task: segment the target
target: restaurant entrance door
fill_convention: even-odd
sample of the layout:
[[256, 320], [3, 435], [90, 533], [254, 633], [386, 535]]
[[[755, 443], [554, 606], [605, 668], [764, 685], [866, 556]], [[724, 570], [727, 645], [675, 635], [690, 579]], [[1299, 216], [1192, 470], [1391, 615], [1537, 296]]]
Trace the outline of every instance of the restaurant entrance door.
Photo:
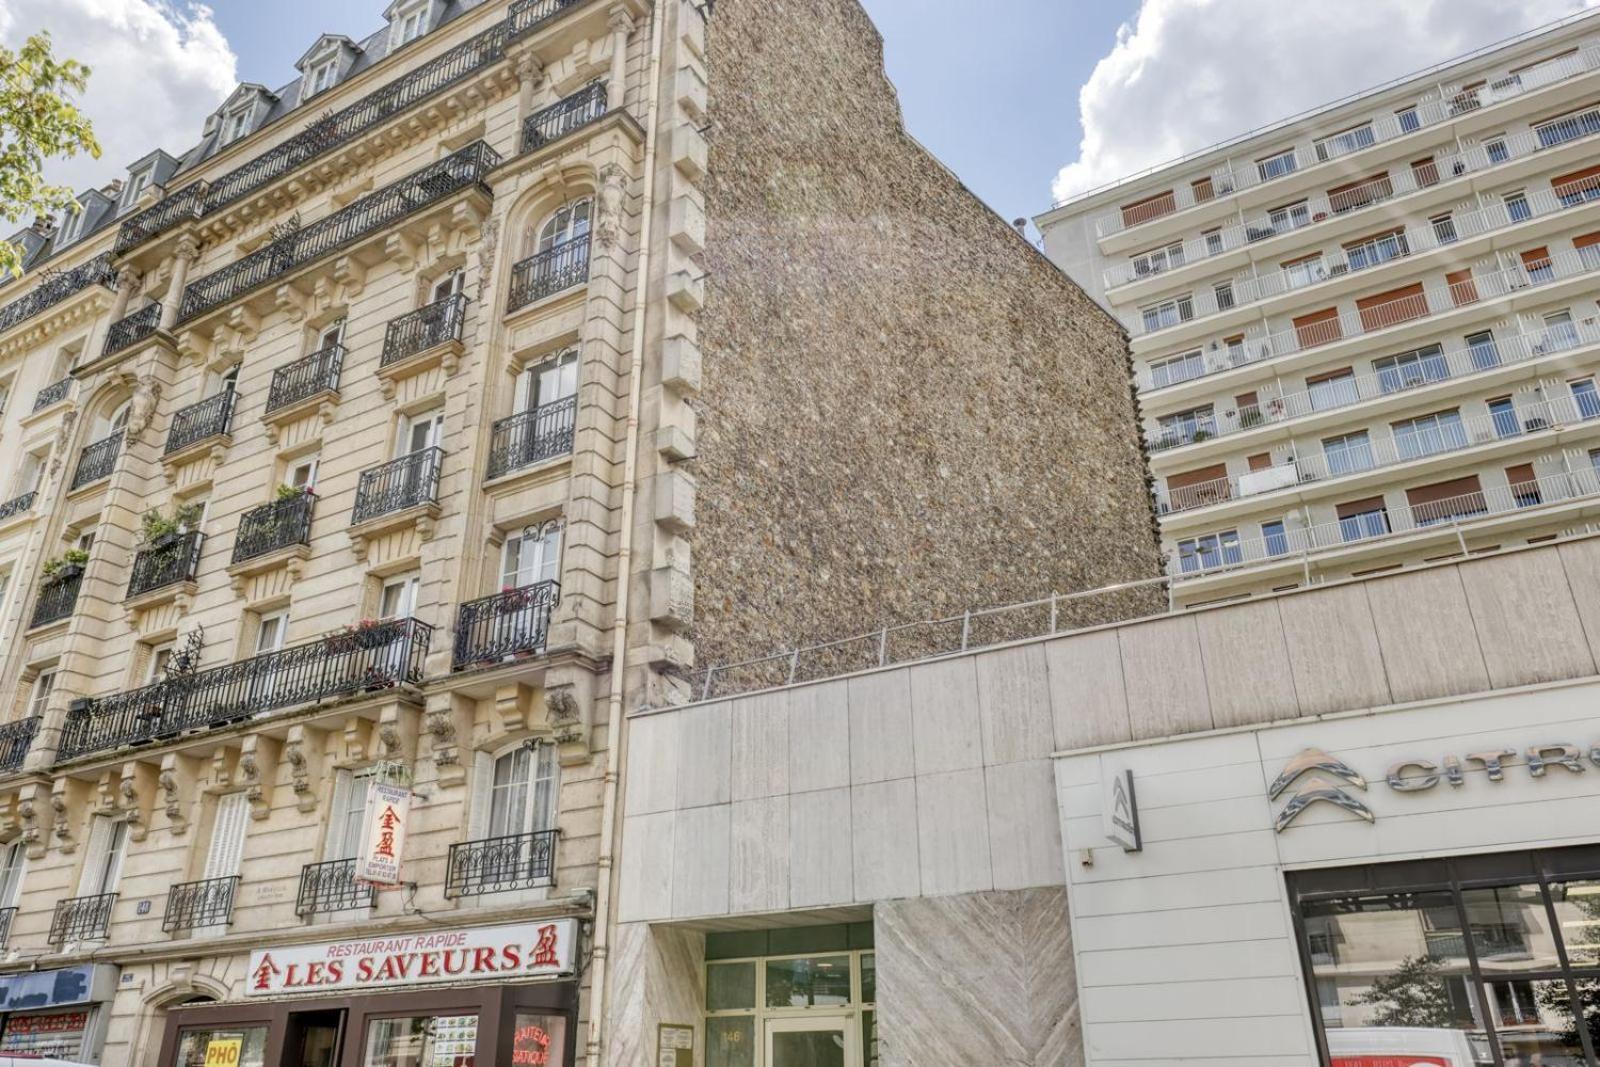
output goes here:
[[860, 1046], [853, 1034], [855, 1019], [848, 1015], [827, 1015], [770, 1019], [766, 1021], [766, 1063], [771, 1067], [860, 1067], [854, 1053]]

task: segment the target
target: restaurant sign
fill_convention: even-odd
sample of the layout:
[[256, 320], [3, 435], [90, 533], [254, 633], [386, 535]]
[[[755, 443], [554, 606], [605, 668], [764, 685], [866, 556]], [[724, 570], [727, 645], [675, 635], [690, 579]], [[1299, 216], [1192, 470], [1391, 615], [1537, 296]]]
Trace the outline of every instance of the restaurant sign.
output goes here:
[[250, 996], [389, 989], [420, 984], [498, 979], [561, 977], [574, 973], [578, 932], [577, 919], [566, 918], [489, 927], [437, 930], [408, 935], [255, 950], [251, 955], [246, 990]]
[[408, 826], [412, 794], [407, 787], [374, 782], [370, 787], [365, 815], [362, 849], [355, 873], [357, 879], [381, 885], [396, 885], [400, 883], [401, 857]]

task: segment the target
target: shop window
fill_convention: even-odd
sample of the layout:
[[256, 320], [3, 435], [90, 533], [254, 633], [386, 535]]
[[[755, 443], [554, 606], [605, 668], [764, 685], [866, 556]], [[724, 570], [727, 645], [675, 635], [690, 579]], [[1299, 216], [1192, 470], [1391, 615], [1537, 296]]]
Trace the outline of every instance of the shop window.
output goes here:
[[368, 1024], [364, 1067], [430, 1067], [471, 1063], [476, 1051], [478, 1024], [477, 1015], [434, 1015], [370, 1020]]
[[264, 1067], [267, 1030], [265, 1026], [238, 1028], [203, 1028], [185, 1029], [179, 1033], [174, 1067], [202, 1067], [219, 1062], [237, 1063], [238, 1067]]
[[[90, 1037], [92, 1009], [80, 1009], [68, 1011], [12, 1014], [6, 1017], [3, 1030], [0, 1034], [0, 1056], [8, 1056], [5, 1062], [28, 1063], [47, 1058], [55, 1062], [80, 1061]], [[18, 1056], [16, 1060], [8, 1059], [11, 1054]]]
[[565, 1062], [566, 1034], [567, 1021], [564, 1016], [518, 1012], [515, 1017], [515, 1024], [512, 1036], [511, 1064], [535, 1067], [561, 1067]]

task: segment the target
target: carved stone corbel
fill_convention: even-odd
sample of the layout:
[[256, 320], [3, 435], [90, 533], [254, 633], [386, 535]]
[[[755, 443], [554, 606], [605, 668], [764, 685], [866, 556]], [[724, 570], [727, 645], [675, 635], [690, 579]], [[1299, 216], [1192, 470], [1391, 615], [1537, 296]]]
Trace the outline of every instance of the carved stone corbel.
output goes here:
[[551, 670], [546, 680], [544, 694], [546, 721], [559, 748], [563, 765], [575, 765], [588, 760], [592, 712], [594, 704], [594, 676], [589, 672], [575, 667]]
[[341, 738], [340, 763], [360, 764], [379, 758], [378, 741], [374, 724], [369, 720], [354, 715], [345, 724]]
[[67, 776], [55, 778], [50, 787], [49, 801], [51, 812], [52, 834], [62, 854], [70, 854], [76, 850], [77, 842], [75, 828], [91, 788], [90, 784]]
[[384, 258], [404, 273], [410, 273], [415, 269], [420, 259], [421, 249], [415, 239], [403, 233], [393, 233], [387, 237], [384, 247]]
[[349, 256], [342, 256], [334, 261], [332, 272], [333, 279], [341, 288], [341, 296], [340, 303], [349, 304], [361, 295], [366, 284], [367, 268], [358, 261]]
[[122, 766], [119, 778], [119, 807], [128, 826], [130, 840], [137, 842], [145, 840], [148, 835], [157, 787], [157, 768], [143, 761], [129, 761]]
[[189, 827], [188, 807], [193, 797], [196, 777], [196, 759], [175, 753], [167, 753], [162, 760], [158, 778], [163, 808], [171, 831], [175, 835], [182, 836]]
[[289, 322], [296, 324], [303, 322], [309, 312], [306, 297], [292, 285], [285, 284], [277, 287], [274, 291], [274, 304], [277, 310], [285, 315]]
[[470, 739], [476, 703], [470, 697], [449, 693], [432, 694], [425, 714], [424, 725], [429, 741], [429, 754], [436, 768], [436, 778], [442, 788], [464, 784], [466, 776], [465, 762], [462, 757], [462, 743]]
[[525, 732], [534, 728], [533, 713], [534, 692], [530, 686], [513, 683], [497, 687], [494, 699], [494, 720], [500, 735], [510, 735]]
[[239, 758], [240, 777], [245, 786], [252, 819], [259, 820], [267, 818], [271, 811], [272, 793], [276, 783], [276, 774], [279, 764], [280, 744], [276, 739], [258, 734], [252, 734], [244, 737]]
[[20, 797], [18, 804], [18, 815], [21, 825], [21, 836], [30, 859], [41, 859], [45, 855], [48, 842], [40, 819], [51, 803], [51, 791], [49, 786], [41, 783], [27, 788]]
[[213, 753], [210, 763], [210, 780], [212, 789], [228, 791], [237, 787], [239, 783], [239, 769], [240, 750], [232, 747], [222, 747]]
[[317, 802], [316, 788], [322, 774], [324, 733], [302, 724], [291, 726], [283, 748], [283, 757], [290, 770], [291, 782], [298, 809], [303, 813], [314, 812]]
[[413, 764], [416, 759], [420, 712], [413, 704], [397, 701], [384, 706], [380, 711], [377, 729], [381, 758]]
[[451, 211], [449, 227], [448, 254], [462, 254], [472, 249], [481, 241], [489, 212], [481, 203], [469, 200], [457, 203]]

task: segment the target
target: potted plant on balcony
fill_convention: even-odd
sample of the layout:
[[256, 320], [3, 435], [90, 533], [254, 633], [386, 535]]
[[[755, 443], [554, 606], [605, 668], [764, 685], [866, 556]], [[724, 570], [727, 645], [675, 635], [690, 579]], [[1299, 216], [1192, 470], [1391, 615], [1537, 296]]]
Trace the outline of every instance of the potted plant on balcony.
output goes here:
[[82, 549], [75, 548], [65, 551], [60, 558], [48, 560], [40, 567], [49, 584], [54, 584], [82, 574], [85, 566], [89, 559], [89, 553]]
[[339, 653], [380, 648], [392, 642], [396, 634], [391, 624], [394, 620], [364, 618], [355, 624], [347, 625], [326, 638], [326, 646], [330, 652]]
[[148, 549], [163, 549], [173, 544], [185, 530], [191, 529], [198, 523], [203, 509], [201, 505], [191, 502], [177, 505], [170, 516], [164, 515], [157, 509], [150, 509], [141, 517], [141, 547]]
[[293, 486], [281, 482], [276, 489], [276, 500], [281, 501], [299, 498], [303, 496], [314, 496], [314, 489], [309, 486]]

